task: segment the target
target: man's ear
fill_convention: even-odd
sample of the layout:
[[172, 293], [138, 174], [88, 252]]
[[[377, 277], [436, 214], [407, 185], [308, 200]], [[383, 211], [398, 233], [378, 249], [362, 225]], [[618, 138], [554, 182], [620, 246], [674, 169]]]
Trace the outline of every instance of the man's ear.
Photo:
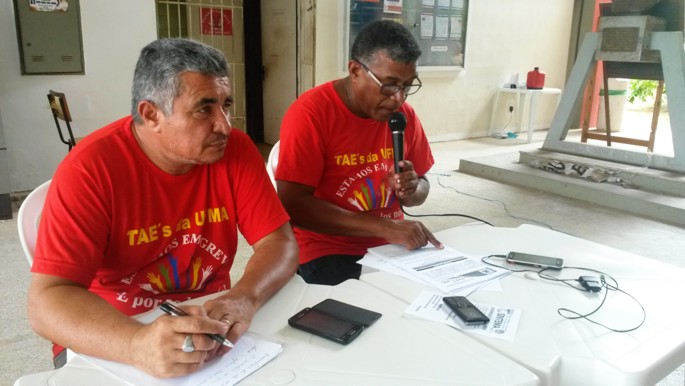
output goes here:
[[359, 62], [355, 60], [350, 60], [348, 63], [348, 73], [350, 78], [354, 81], [359, 77], [362, 75], [362, 71], [364, 71], [363, 67], [361, 66], [360, 62]]
[[159, 131], [160, 127], [160, 123], [163, 116], [162, 111], [153, 103], [149, 101], [145, 100], [138, 103], [138, 112], [143, 120], [144, 125], [151, 127], [155, 131]]

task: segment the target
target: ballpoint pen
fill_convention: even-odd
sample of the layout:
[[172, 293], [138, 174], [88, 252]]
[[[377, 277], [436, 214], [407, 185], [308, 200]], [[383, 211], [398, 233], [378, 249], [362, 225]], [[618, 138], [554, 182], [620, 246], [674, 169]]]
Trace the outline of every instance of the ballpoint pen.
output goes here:
[[[182, 310], [171, 303], [167, 302], [163, 302], [160, 306], [161, 310], [166, 313], [173, 316], [188, 316], [188, 314]], [[212, 339], [221, 344], [228, 347], [234, 347], [234, 345], [226, 338], [219, 334], [204, 334]]]

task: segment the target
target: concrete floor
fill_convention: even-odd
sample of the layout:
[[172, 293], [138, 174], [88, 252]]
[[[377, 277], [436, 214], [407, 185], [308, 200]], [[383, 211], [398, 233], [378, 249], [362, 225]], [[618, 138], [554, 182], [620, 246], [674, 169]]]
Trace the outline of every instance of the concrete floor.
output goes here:
[[[452, 217], [428, 217], [420, 219], [431, 229], [437, 231], [474, 221], [458, 215], [474, 216], [501, 227], [513, 227], [527, 223], [542, 226], [641, 255], [685, 267], [682, 252], [685, 248], [685, 228], [634, 215], [626, 212], [533, 189], [510, 185], [458, 172], [459, 160], [464, 158], [503, 154], [540, 148], [545, 132], [536, 132], [533, 143], [527, 144], [524, 137], [513, 139], [499, 139], [487, 138], [435, 143], [431, 145], [437, 162], [428, 176], [432, 186], [431, 194], [425, 205], [408, 211], [413, 214], [452, 213]], [[16, 227], [16, 219], [0, 221], [0, 258], [4, 269], [0, 270], [0, 281], [3, 287], [0, 341], [0, 385], [11, 385], [20, 375], [52, 369], [50, 344], [34, 334], [28, 324], [26, 314], [26, 296], [29, 279], [28, 265], [19, 245]], [[239, 277], [250, 251], [244, 240], [238, 248], [238, 257], [234, 271], [234, 280]], [[685, 385], [685, 377], [682, 366], [658, 385], [663, 386]]]

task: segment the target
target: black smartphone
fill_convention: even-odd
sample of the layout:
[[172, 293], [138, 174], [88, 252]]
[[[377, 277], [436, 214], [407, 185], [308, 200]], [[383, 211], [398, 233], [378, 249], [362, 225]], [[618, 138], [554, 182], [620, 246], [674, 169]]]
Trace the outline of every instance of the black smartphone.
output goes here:
[[506, 258], [506, 262], [528, 265], [545, 268], [562, 269], [564, 261], [560, 258], [546, 256], [526, 253], [516, 252], [510, 252]]
[[335, 317], [326, 313], [308, 307], [302, 310], [288, 319], [288, 324], [293, 327], [316, 335], [341, 344], [347, 344], [357, 338], [364, 328], [361, 324], [355, 323]]
[[360, 324], [366, 328], [376, 322], [382, 315], [380, 313], [359, 307], [333, 299], [328, 298], [312, 307], [312, 308], [345, 320], [355, 323]]
[[443, 302], [463, 321], [465, 325], [474, 325], [485, 324], [489, 322], [489, 318], [483, 313], [464, 296], [450, 296], [448, 297], [443, 297]]

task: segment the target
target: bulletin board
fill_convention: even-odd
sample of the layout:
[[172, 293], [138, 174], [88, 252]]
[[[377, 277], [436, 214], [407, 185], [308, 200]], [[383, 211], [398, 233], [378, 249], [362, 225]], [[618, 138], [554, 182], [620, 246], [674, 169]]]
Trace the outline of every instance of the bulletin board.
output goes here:
[[361, 29], [367, 24], [376, 20], [392, 20], [401, 23], [408, 28], [416, 40], [422, 52], [417, 64], [420, 69], [437, 70], [450, 70], [463, 68], [467, 26], [468, 0], [348, 0], [346, 6], [347, 17], [345, 39], [345, 53], [343, 67], [346, 69], [352, 43]]

